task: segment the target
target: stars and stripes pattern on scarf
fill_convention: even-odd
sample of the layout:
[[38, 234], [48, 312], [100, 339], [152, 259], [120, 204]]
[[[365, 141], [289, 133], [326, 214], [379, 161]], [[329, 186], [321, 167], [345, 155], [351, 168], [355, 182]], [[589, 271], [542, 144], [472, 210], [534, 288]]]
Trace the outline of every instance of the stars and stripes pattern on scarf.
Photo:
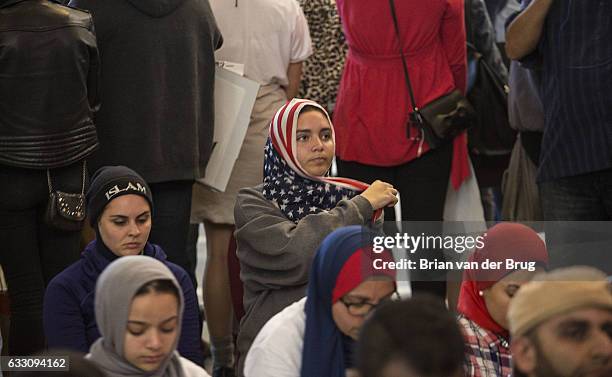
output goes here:
[[308, 215], [332, 209], [342, 200], [347, 200], [367, 189], [369, 185], [353, 179], [335, 177], [313, 176], [304, 170], [297, 159], [297, 143], [296, 138], [298, 115], [305, 106], [313, 106], [322, 110], [326, 115], [332, 130], [332, 139], [335, 143], [333, 127], [329, 116], [323, 107], [313, 101], [301, 99], [293, 99], [278, 110], [271, 122], [268, 139], [265, 147], [264, 164], [264, 180], [263, 193], [264, 197], [275, 203], [287, 218], [297, 223], [300, 219]]

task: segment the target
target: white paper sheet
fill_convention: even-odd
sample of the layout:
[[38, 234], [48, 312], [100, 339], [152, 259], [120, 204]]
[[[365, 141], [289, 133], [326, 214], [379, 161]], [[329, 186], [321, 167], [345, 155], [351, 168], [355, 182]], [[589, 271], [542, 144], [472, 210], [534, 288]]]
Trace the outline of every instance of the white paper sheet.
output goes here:
[[258, 83], [243, 77], [226, 69], [216, 67], [215, 74], [215, 90], [214, 94], [215, 108], [214, 147], [203, 178], [197, 181], [219, 191], [224, 191], [228, 183], [234, 164], [238, 157], [250, 120], [251, 113], [259, 88]]

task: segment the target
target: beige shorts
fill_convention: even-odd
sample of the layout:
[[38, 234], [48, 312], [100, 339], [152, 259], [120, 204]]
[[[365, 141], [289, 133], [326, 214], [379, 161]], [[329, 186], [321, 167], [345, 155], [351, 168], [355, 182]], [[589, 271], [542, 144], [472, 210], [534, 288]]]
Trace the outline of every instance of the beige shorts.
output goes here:
[[249, 126], [237, 160], [234, 166], [225, 192], [216, 192], [201, 184], [196, 183], [193, 189], [191, 219], [191, 223], [211, 222], [217, 224], [235, 224], [233, 211], [237, 193], [241, 188], [255, 186], [263, 182], [263, 169], [264, 149], [268, 134], [269, 124], [276, 111], [287, 102], [286, 95], [283, 88], [264, 86], [259, 89], [257, 100], [254, 105]]

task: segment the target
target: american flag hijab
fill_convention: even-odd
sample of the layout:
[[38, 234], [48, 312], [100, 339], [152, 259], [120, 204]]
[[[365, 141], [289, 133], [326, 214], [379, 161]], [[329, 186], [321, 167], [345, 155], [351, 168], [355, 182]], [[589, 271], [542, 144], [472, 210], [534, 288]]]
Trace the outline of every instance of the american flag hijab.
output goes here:
[[[335, 138], [332, 124], [328, 114], [323, 107], [313, 101], [302, 99], [293, 99], [278, 110], [271, 122], [269, 130], [269, 136], [265, 147], [263, 193], [264, 197], [274, 203], [283, 213], [286, 217], [296, 223], [307, 215], [329, 210], [334, 208], [339, 201], [349, 199], [367, 189], [370, 185], [353, 179], [310, 175], [300, 164], [297, 158], [297, 143], [296, 138], [298, 117], [304, 106], [313, 106], [321, 109], [328, 119], [332, 132], [332, 139], [335, 145]], [[375, 218], [381, 214], [377, 210]]]

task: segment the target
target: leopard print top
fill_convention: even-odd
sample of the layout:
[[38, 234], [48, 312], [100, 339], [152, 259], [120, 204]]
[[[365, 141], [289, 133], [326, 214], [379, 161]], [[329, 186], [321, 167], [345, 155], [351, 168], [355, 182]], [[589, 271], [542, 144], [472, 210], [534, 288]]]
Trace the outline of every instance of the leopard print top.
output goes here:
[[304, 12], [309, 25], [310, 33], [313, 45], [313, 54], [304, 63], [304, 70], [299, 93], [299, 97], [313, 100], [325, 107], [328, 111], [332, 112], [335, 104], [338, 88], [347, 51], [347, 47], [336, 7], [335, 0], [298, 0]]

